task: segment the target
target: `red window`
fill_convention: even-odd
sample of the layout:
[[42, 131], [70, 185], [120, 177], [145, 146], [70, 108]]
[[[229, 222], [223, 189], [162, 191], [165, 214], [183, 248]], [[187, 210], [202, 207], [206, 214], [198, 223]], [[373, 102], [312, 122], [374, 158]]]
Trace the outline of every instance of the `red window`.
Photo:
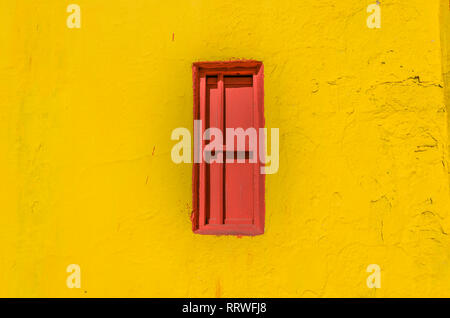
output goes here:
[[[256, 235], [264, 233], [264, 174], [261, 173], [262, 161], [259, 154], [263, 152], [264, 142], [260, 142], [260, 128], [264, 128], [263, 96], [263, 66], [261, 62], [253, 61], [235, 61], [231, 62], [206, 62], [194, 63], [193, 68], [194, 92], [194, 120], [201, 120], [201, 126], [194, 138], [201, 136], [197, 141], [198, 147], [194, 151], [198, 151], [200, 162], [193, 162], [193, 229], [195, 233], [206, 234]], [[216, 146], [211, 148], [214, 137], [204, 139], [205, 131], [210, 128], [219, 128], [224, 138], [216, 140]], [[241, 139], [233, 134], [228, 134], [228, 130], [237, 131], [246, 132]], [[223, 161], [208, 161], [208, 158], [222, 158]], [[194, 130], [199, 126], [194, 125]], [[262, 141], [264, 136], [261, 131]]]

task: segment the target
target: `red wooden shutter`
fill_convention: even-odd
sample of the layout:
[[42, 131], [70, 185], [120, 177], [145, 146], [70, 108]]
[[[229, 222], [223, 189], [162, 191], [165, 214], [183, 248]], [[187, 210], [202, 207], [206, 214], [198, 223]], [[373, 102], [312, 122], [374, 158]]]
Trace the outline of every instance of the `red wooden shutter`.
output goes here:
[[[259, 156], [259, 128], [264, 128], [263, 105], [263, 68], [262, 63], [253, 61], [239, 61], [235, 62], [216, 62], [194, 63], [193, 69], [194, 79], [194, 120], [200, 119], [202, 123], [202, 137], [206, 129], [214, 127], [221, 129], [223, 137], [222, 147], [211, 154], [217, 156], [221, 150], [223, 157], [223, 163], [212, 162], [208, 163], [203, 159], [201, 163], [194, 163], [193, 170], [193, 229], [195, 233], [206, 234], [256, 235], [264, 233], [264, 175], [260, 173], [262, 165]], [[246, 137], [246, 143], [239, 148], [236, 137], [233, 143], [235, 148], [228, 150], [229, 140], [227, 140], [226, 128], [255, 129], [255, 133], [257, 149], [250, 148], [249, 137]], [[210, 141], [203, 139], [201, 146], [202, 156], [206, 147]], [[228, 163], [225, 159], [234, 157], [234, 163]], [[237, 162], [238, 157], [245, 162]], [[257, 161], [251, 163], [253, 157]]]

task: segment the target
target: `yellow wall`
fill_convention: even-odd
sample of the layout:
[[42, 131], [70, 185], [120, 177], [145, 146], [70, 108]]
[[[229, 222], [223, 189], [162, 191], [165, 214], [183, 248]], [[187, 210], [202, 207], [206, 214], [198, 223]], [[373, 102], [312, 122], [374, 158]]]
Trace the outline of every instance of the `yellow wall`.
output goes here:
[[[450, 296], [450, 243], [447, 116], [442, 75], [446, 57], [441, 51], [442, 30], [450, 24], [441, 10], [449, 10], [446, 1], [400, 0], [381, 0], [381, 29], [368, 29], [366, 8], [373, 0], [234, 1], [57, 0], [40, 1], [17, 0], [0, 2], [0, 250], [0, 296], [75, 297], [113, 296], [186, 297], [315, 297]], [[192, 127], [192, 82], [191, 65], [194, 61], [225, 60], [240, 58], [263, 60], [265, 68], [265, 114], [267, 128], [280, 127], [280, 172], [266, 178], [266, 234], [256, 237], [199, 236], [191, 232], [191, 165], [172, 163], [170, 132], [177, 127]], [[81, 5], [81, 29], [66, 28], [66, 6], [72, 2]], [[81, 290], [66, 287], [66, 267], [72, 263], [81, 265]], [[369, 289], [366, 285], [368, 264], [381, 265], [381, 289]]]

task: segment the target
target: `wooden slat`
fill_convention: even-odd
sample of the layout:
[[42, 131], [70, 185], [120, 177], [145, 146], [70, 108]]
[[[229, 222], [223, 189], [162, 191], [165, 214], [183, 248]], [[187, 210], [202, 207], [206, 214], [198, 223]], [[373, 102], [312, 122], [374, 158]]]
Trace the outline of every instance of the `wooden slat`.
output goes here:
[[247, 85], [251, 86], [253, 84], [253, 80], [252, 76], [226, 76], [225, 75], [224, 80], [225, 85]]
[[[209, 172], [209, 181], [208, 179], [209, 187], [209, 220], [206, 220], [208, 224], [223, 224], [223, 164], [215, 162], [208, 164]], [[223, 130], [223, 76], [219, 73], [217, 85], [208, 85], [209, 93], [207, 96], [209, 96], [208, 107], [209, 105], [209, 119], [210, 127], [219, 128], [222, 132]], [[217, 155], [219, 149], [215, 149]]]
[[[200, 146], [201, 148], [200, 170], [199, 187], [200, 188], [199, 195], [199, 227], [204, 226], [206, 222], [206, 203], [206, 168], [205, 163], [203, 159], [203, 153], [205, 142], [203, 138], [202, 138], [202, 142]], [[201, 135], [203, 135], [205, 129], [206, 117], [206, 77], [201, 75], [200, 80], [200, 97], [200, 119], [202, 123]]]

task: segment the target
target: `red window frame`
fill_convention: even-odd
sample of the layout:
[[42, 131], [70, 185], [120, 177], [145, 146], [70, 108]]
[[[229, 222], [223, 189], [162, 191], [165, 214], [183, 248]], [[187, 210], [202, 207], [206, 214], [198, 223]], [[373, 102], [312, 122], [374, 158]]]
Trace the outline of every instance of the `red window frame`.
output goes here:
[[[205, 162], [197, 163], [193, 163], [192, 183], [193, 201], [192, 226], [194, 233], [200, 234], [223, 235], [259, 235], [264, 233], [265, 219], [265, 176], [260, 172], [263, 166], [262, 161], [258, 154], [257, 164], [254, 164], [253, 181], [253, 215], [252, 224], [206, 224], [205, 217]], [[192, 67], [193, 73], [193, 95], [194, 99], [193, 116], [194, 120], [202, 119], [204, 123], [206, 94], [206, 76], [217, 76], [219, 88], [224, 92], [223, 76], [249, 75], [253, 77], [253, 127], [257, 130], [258, 144], [258, 153], [265, 153], [259, 150], [260, 145], [259, 140], [259, 128], [264, 128], [264, 93], [263, 66], [262, 62], [251, 60], [242, 60], [238, 61], [216, 62], [200, 62], [194, 63]], [[204, 125], [202, 125], [202, 136], [205, 129]], [[225, 165], [234, 163], [224, 163]]]

